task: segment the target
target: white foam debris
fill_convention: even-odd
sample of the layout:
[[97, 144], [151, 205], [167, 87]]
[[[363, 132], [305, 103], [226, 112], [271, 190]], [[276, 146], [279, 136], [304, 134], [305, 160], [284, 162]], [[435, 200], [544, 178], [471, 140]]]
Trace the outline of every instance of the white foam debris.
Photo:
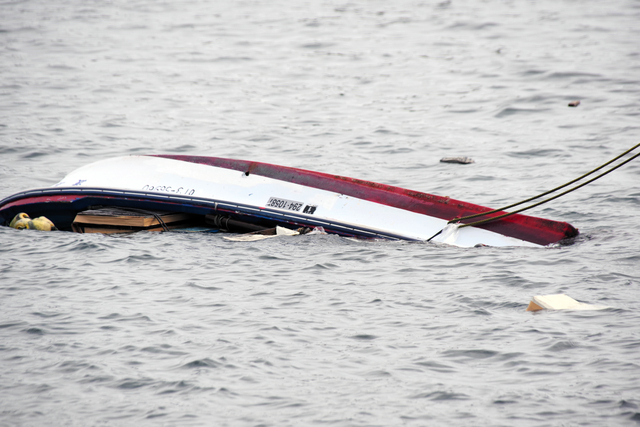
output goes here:
[[291, 236], [300, 235], [299, 231], [285, 228], [286, 227], [277, 226], [276, 229], [276, 236]]
[[609, 307], [588, 304], [579, 302], [572, 298], [564, 294], [555, 294], [553, 295], [548, 295], [534, 296], [528, 306], [526, 311], [537, 311], [546, 309], [553, 310], [599, 310], [608, 308]]
[[[280, 236], [295, 236], [300, 234], [300, 231], [288, 229], [284, 227], [276, 226], [276, 234], [271, 235], [255, 234], [245, 234], [237, 236], [224, 236], [223, 238], [230, 241], [241, 241], [246, 242], [257, 241]], [[324, 228], [315, 233], [312, 232], [307, 234], [323, 234]], [[316, 231], [316, 229], [313, 230]]]

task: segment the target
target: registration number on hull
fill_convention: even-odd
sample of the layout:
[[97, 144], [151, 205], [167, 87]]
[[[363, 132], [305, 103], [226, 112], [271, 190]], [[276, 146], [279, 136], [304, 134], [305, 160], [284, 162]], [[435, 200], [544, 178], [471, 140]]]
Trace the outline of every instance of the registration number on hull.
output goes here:
[[306, 205], [302, 202], [294, 201], [280, 198], [270, 197], [265, 207], [269, 207], [297, 212], [302, 212], [306, 214], [313, 214], [318, 206]]
[[268, 201], [266, 205], [267, 207], [271, 207], [299, 212], [304, 204], [305, 203], [272, 197]]

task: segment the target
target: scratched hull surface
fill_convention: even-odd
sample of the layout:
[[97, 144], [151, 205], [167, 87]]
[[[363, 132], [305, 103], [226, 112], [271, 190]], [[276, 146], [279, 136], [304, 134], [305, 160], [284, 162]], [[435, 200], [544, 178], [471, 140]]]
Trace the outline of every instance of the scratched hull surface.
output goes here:
[[[333, 235], [279, 237], [257, 242], [229, 242], [221, 234], [142, 233], [113, 236], [0, 229], [0, 426], [203, 426], [431, 426], [487, 426], [636, 425], [640, 416], [639, 255], [640, 166], [632, 163], [584, 189], [532, 211], [531, 215], [570, 223], [581, 231], [573, 245], [542, 248], [508, 247], [465, 248], [403, 241], [359, 240]], [[639, 142], [639, 9], [636, 1], [438, 2], [393, 1], [243, 2], [121, 0], [91, 3], [71, 0], [64, 2], [5, 2], [0, 8], [0, 200], [29, 188], [52, 188], [71, 171], [106, 158], [147, 154], [245, 159], [357, 178], [491, 207], [502, 206], [569, 181]], [[532, 295], [564, 293], [582, 302], [613, 307], [602, 311], [525, 313]], [[441, 157], [470, 156], [476, 163], [465, 165], [439, 163]]]

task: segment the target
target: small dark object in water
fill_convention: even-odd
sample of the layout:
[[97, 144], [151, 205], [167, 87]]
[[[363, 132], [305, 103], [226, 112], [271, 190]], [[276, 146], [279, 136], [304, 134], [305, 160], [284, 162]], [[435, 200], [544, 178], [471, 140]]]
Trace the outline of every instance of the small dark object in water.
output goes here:
[[445, 157], [440, 160], [440, 162], [445, 163], [470, 164], [476, 162], [472, 159], [468, 157]]
[[574, 100], [576, 101], [572, 101], [567, 105], [570, 107], [578, 107], [576, 106], [580, 105], [580, 101], [578, 100]]

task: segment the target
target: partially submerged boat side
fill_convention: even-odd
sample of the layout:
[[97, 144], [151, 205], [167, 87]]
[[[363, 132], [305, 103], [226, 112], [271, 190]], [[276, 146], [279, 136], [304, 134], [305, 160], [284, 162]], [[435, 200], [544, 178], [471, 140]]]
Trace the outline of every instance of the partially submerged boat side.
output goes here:
[[[17, 213], [26, 212], [32, 217], [43, 215], [52, 220], [59, 229], [69, 229], [77, 213], [98, 206], [159, 210], [232, 218], [261, 226], [310, 227], [322, 226], [327, 232], [348, 236], [411, 240], [427, 240], [446, 227], [448, 220], [491, 210], [484, 207], [452, 199], [356, 179], [270, 164], [212, 157], [158, 155], [154, 156], [128, 156], [104, 160], [79, 168], [52, 187], [21, 192], [0, 201], [0, 223], [6, 225]], [[578, 230], [566, 223], [517, 214], [497, 221], [444, 233], [432, 240], [467, 247], [481, 244], [493, 246], [543, 246], [578, 235]]]

